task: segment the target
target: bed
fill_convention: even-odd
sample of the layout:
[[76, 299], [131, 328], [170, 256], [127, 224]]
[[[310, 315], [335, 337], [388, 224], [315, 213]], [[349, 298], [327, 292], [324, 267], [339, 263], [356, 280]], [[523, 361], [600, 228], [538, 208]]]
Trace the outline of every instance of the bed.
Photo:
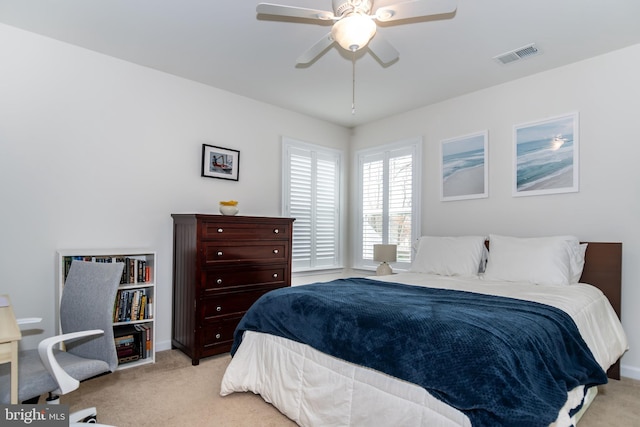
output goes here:
[[619, 359], [629, 346], [620, 322], [621, 243], [581, 243], [571, 235], [527, 239], [491, 234], [487, 252], [483, 236], [440, 237], [424, 236], [418, 243], [414, 262], [409, 272], [376, 278], [350, 279], [301, 286], [270, 292], [253, 305], [237, 328], [231, 360], [221, 383], [221, 395], [250, 391], [259, 395], [301, 426], [381, 425], [392, 426], [575, 425], [597, 393], [597, 385], [606, 382], [605, 370], [611, 378], [619, 378]]

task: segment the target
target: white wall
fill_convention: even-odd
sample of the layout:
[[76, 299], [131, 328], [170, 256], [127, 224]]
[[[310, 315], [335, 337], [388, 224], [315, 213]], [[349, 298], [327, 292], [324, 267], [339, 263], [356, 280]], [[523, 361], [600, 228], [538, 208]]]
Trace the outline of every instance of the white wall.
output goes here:
[[[157, 290], [157, 342], [163, 349], [170, 346], [171, 314], [172, 212], [218, 213], [218, 200], [239, 199], [241, 213], [248, 215], [280, 215], [280, 188], [281, 136], [285, 135], [309, 142], [343, 148], [347, 146], [350, 133], [347, 129], [195, 83], [0, 24], [0, 279], [0, 294], [9, 293], [18, 317], [43, 316], [44, 332], [22, 340], [25, 347], [33, 347], [38, 340], [54, 334], [55, 254], [57, 249], [150, 247], [158, 251]], [[200, 177], [201, 148], [204, 143], [240, 150], [239, 182]]]
[[[574, 234], [586, 241], [623, 241], [623, 285], [622, 320], [632, 348], [622, 359], [622, 375], [640, 379], [640, 287], [638, 283], [640, 276], [640, 170], [640, 142], [638, 127], [640, 108], [640, 44], [626, 49], [419, 109], [357, 128], [351, 141], [353, 150], [419, 135], [424, 136], [422, 234], [444, 235], [485, 234], [489, 233], [528, 236], [560, 234]], [[578, 110], [580, 117], [580, 189], [579, 193], [512, 198], [512, 139], [513, 125], [565, 114]], [[489, 198], [463, 201], [439, 202], [439, 144], [442, 139], [460, 136], [485, 129], [489, 130]]]

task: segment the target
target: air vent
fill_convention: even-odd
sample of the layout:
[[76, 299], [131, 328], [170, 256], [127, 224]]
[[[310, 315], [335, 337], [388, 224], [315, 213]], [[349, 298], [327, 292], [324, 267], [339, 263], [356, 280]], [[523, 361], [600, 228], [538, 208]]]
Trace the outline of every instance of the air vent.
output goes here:
[[494, 57], [493, 59], [503, 64], [508, 64], [540, 53], [539, 49], [533, 44], [531, 44], [512, 51], [504, 53]]

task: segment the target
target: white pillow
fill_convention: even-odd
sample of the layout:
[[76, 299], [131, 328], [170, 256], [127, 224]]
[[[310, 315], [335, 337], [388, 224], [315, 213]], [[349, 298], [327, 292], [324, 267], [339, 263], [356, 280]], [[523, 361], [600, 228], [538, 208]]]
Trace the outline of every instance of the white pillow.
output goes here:
[[[581, 274], [579, 240], [572, 236], [560, 236], [529, 238], [523, 238], [495, 235], [490, 235], [489, 256], [484, 278], [488, 280], [507, 281], [551, 285], [568, 285], [574, 282], [575, 273], [579, 270], [578, 279]], [[582, 257], [582, 267], [584, 264], [584, 257]]]
[[481, 264], [486, 237], [479, 236], [440, 237], [432, 236], [424, 236], [419, 239], [417, 246], [417, 253], [409, 271], [415, 272], [451, 276], [473, 276], [477, 275]]
[[578, 283], [580, 279], [584, 267], [585, 257], [586, 250], [588, 245], [587, 243], [583, 243], [578, 245], [578, 249], [571, 257], [571, 261], [572, 279], [571, 283]]
[[571, 277], [571, 283], [578, 283], [583, 271], [585, 259], [585, 255], [587, 247], [587, 243], [580, 244], [578, 237], [568, 235], [560, 236], [549, 237], [564, 240], [567, 244], [569, 253]]

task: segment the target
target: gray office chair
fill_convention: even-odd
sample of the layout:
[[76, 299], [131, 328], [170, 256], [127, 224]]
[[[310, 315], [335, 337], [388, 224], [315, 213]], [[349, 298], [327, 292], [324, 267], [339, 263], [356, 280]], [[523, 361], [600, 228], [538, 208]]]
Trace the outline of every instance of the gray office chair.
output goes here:
[[[113, 306], [123, 270], [123, 263], [100, 263], [77, 261], [73, 260], [63, 290], [60, 306], [60, 319], [62, 335], [44, 339], [39, 345], [37, 350], [20, 351], [18, 365], [18, 401], [36, 403], [39, 396], [46, 393], [65, 394], [79, 388], [79, 382], [105, 373], [113, 372], [118, 364], [112, 325], [113, 319]], [[8, 364], [0, 365], [0, 403], [10, 403], [10, 373]], [[71, 424], [80, 420], [96, 416], [94, 407], [70, 415]], [[66, 352], [58, 349], [60, 342], [65, 342]]]

